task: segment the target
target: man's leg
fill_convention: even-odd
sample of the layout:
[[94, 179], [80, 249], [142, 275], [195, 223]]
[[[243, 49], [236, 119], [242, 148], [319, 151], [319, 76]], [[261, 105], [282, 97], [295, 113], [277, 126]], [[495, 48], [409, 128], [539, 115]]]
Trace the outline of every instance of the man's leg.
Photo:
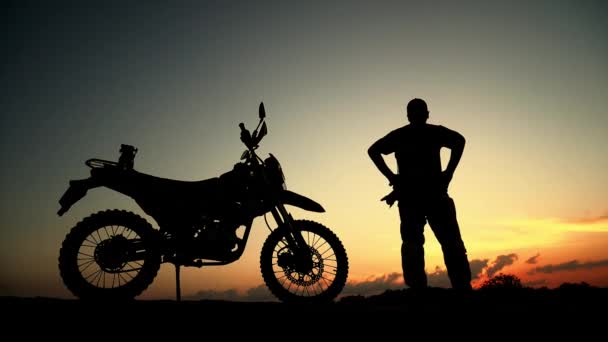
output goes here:
[[458, 289], [471, 289], [471, 273], [466, 250], [461, 236], [456, 214], [454, 201], [446, 194], [430, 202], [428, 221], [431, 227], [442, 248], [446, 267], [453, 288]]
[[413, 201], [407, 201], [399, 200], [399, 210], [401, 221], [400, 231], [402, 240], [401, 250], [403, 274], [405, 284], [411, 288], [427, 288], [427, 276], [425, 271], [424, 248], [424, 227], [426, 223], [426, 219], [421, 207]]

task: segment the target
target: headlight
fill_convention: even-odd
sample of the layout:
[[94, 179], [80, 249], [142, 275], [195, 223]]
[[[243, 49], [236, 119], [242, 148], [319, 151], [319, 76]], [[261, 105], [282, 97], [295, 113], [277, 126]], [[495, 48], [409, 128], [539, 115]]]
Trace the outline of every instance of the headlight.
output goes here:
[[275, 186], [279, 187], [283, 189], [287, 189], [286, 188], [285, 178], [280, 164], [278, 160], [271, 154], [268, 158], [266, 158], [264, 162], [266, 170], [266, 173], [271, 184]]

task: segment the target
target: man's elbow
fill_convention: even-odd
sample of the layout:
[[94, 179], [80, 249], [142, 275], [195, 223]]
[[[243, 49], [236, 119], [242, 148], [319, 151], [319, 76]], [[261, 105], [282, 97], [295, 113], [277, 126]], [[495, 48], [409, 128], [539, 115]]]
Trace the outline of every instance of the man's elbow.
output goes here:
[[456, 144], [459, 148], [463, 149], [466, 143], [466, 139], [461, 135], [459, 133], [457, 140], [456, 139]]
[[380, 154], [377, 147], [374, 145], [373, 145], [369, 147], [367, 151], [370, 158], [373, 159], [377, 158]]

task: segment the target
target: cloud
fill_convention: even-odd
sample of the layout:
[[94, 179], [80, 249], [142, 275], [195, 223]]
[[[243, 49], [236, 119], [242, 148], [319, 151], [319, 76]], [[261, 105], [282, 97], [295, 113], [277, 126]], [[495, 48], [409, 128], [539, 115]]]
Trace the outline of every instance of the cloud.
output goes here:
[[251, 288], [246, 291], [246, 295], [247, 301], [275, 301], [277, 300], [264, 283], [255, 287]]
[[[405, 287], [403, 280], [402, 273], [392, 272], [383, 275], [372, 277], [362, 281], [353, 281], [348, 283], [340, 295], [358, 295], [367, 296], [381, 293], [387, 290], [399, 289]], [[446, 270], [436, 266], [434, 272], [426, 274], [429, 286], [436, 287], [450, 288], [451, 284]], [[489, 259], [474, 259], [469, 262], [472, 276], [472, 280], [479, 279], [483, 272], [488, 266]]]
[[550, 217], [544, 218], [530, 218], [510, 220], [503, 221], [502, 224], [521, 229], [526, 229], [529, 233], [540, 232], [545, 232], [543, 236], [546, 238], [546, 232], [556, 233], [559, 232], [608, 232], [608, 214], [589, 217], [571, 219]]
[[597, 216], [587, 217], [568, 220], [563, 220], [563, 222], [575, 224], [594, 224], [599, 223], [608, 222], [608, 213], [605, 213], [607, 214]]
[[[392, 272], [376, 276], [370, 277], [361, 281], [349, 281], [341, 292], [340, 296], [360, 295], [365, 296], [369, 296], [381, 293], [387, 290], [394, 290], [404, 288], [403, 275], [399, 272]], [[257, 286], [250, 288], [243, 292], [235, 289], [229, 289], [220, 291], [214, 290], [201, 290], [192, 295], [186, 297], [190, 300], [217, 300], [257, 302], [268, 301], [278, 301], [267, 288], [265, 283]], [[474, 259], [469, 262], [472, 276], [472, 281], [478, 279], [491, 268], [497, 271], [510, 264], [517, 259], [517, 255], [513, 254], [498, 256], [491, 266], [489, 266], [489, 259]], [[433, 272], [427, 274], [428, 282], [429, 286], [436, 287], [450, 288], [451, 284], [446, 270], [437, 266]]]
[[600, 260], [592, 261], [582, 263], [577, 260], [573, 260], [559, 264], [550, 264], [542, 266], [537, 267], [528, 272], [530, 275], [538, 273], [543, 273], [548, 274], [565, 271], [584, 270], [588, 270], [596, 268], [608, 266], [608, 259], [604, 259]]
[[475, 259], [469, 262], [472, 276], [472, 280], [475, 280], [480, 278], [483, 272], [488, 266], [489, 259]]
[[193, 295], [187, 296], [187, 300], [214, 300], [237, 301], [256, 302], [273, 301], [277, 301], [277, 300], [268, 289], [265, 284], [250, 288], [243, 293], [235, 289], [229, 289], [220, 291], [212, 290], [202, 290], [197, 292]]
[[[427, 275], [428, 282], [429, 286], [447, 288], [451, 288], [451, 283], [448, 276], [447, 271], [437, 266], [434, 272]], [[489, 259], [476, 259], [469, 261], [470, 270], [471, 270], [472, 281], [476, 280], [480, 278], [483, 272], [488, 266]]]
[[531, 257], [525, 261], [528, 264], [536, 264], [538, 261], [539, 256], [540, 258], [540, 253], [537, 253], [535, 256]]
[[486, 269], [487, 277], [491, 278], [497, 273], [505, 267], [513, 264], [515, 260], [519, 259], [518, 258], [517, 254], [512, 253], [512, 254], [505, 255], [501, 255], [497, 256], [496, 260], [493, 262], [491, 266]]
[[342, 292], [341, 295], [361, 295], [365, 296], [377, 294], [389, 289], [396, 289], [403, 288], [403, 280], [402, 273], [393, 272], [379, 276], [370, 278], [366, 280], [357, 282], [348, 282]]
[[432, 287], [450, 288], [451, 287], [451, 283], [446, 270], [442, 269], [438, 266], [437, 265], [434, 272], [427, 275], [427, 277], [428, 285]]

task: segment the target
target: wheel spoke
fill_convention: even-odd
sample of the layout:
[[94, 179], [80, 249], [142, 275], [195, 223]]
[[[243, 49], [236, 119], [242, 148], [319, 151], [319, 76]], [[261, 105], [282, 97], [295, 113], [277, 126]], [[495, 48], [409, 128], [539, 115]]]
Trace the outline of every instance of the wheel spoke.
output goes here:
[[327, 244], [327, 243], [326, 239], [322, 244], [315, 248], [317, 251], [326, 244]]
[[321, 284], [322, 283], [318, 281], [314, 284], [318, 287], [319, 287], [320, 291], [320, 293], [324, 292], [325, 291], [322, 286]]
[[307, 242], [307, 245], [312, 248], [313, 248], [316, 238], [317, 235], [314, 233], [312, 233], [308, 231], [306, 232], [310, 235], [312, 235], [312, 238], [309, 238], [309, 242]]
[[[84, 261], [84, 262], [83, 262], [77, 265], [80, 267], [85, 265], [89, 265], [95, 262], [95, 260], [91, 258], [87, 259], [76, 259], [79, 261]], [[87, 260], [85, 261], [84, 260]]]
[[[85, 239], [85, 240], [90, 242], [94, 244], [94, 245], [98, 245], [99, 243], [95, 237], [93, 233], [92, 233], [86, 238]], [[93, 240], [94, 241], [92, 241], [88, 239], [89, 237]]]
[[99, 229], [94, 232], [96, 232], [100, 242], [104, 241], [104, 239], [102, 239], [100, 233], [99, 234], [100, 229]]
[[330, 287], [330, 283], [329, 285], [328, 282], [326, 278], [322, 276], [321, 279], [326, 285], [328, 289]]
[[96, 286], [99, 287], [100, 287], [99, 285], [102, 280], [103, 277], [104, 279], [104, 274], [103, 269], [100, 273], [99, 271], [99, 276], [95, 278], [97, 279], [96, 282]]
[[81, 261], [83, 263], [79, 263], [78, 266], [82, 266], [90, 263], [95, 262], [94, 258], [77, 258], [77, 261]]
[[305, 286], [305, 289], [308, 296], [312, 295], [310, 293], [309, 286]]
[[123, 271], [121, 273], [133, 272], [141, 270], [142, 266], [141, 265], [137, 265], [140, 267], [132, 267], [134, 266], [130, 264], [136, 262], [129, 262], [124, 266], [129, 266], [130, 268]]
[[321, 237], [320, 236], [315, 234], [314, 239], [313, 237], [313, 242], [312, 247], [315, 248], [316, 248], [316, 244], [321, 240]]
[[[328, 249], [327, 249], [323, 252], [319, 254], [322, 256], [324, 256], [328, 251], [332, 251], [333, 250], [331, 246], [329, 246]], [[332, 254], [327, 257], [331, 257], [335, 255], [335, 253]]]
[[94, 276], [92, 280], [91, 283], [92, 284], [96, 286], [99, 287], [98, 284], [99, 284], [99, 280], [103, 274], [103, 270], [100, 269], [99, 271], [95, 272], [95, 278]]
[[325, 277], [322, 275], [321, 274], [321, 279], [323, 279], [327, 281], [333, 282], [335, 280], [333, 279], [332, 279]]
[[[86, 267], [83, 268], [85, 269], [80, 270], [81, 275], [84, 271], [85, 271], [92, 265], [94, 264], [94, 260], [92, 260], [89, 262], [88, 263]], [[79, 265], [79, 267], [81, 266], [83, 265]]]
[[122, 275], [122, 273], [117, 273], [119, 278], [123, 280], [125, 284], [129, 282], [129, 280], [125, 279]]
[[93, 278], [97, 276], [101, 271], [102, 273], [102, 270], [100, 269], [98, 270], [97, 271], [92, 273], [85, 277], [85, 280], [88, 281]]
[[113, 236], [109, 234], [107, 228], [107, 226], [105, 226], [103, 227], [106, 234], [108, 238], [110, 238]]
[[132, 280], [136, 277], [137, 273], [136, 275], [132, 275], [131, 272], [126, 272], [122, 273], [123, 272], [117, 274], [123, 274], [130, 277], [131, 278], [127, 281], [130, 281]]
[[288, 245], [286, 241], [282, 240], [281, 240], [277, 243], [277, 247], [281, 247], [278, 249], [280, 250], [284, 248], [289, 246]]

